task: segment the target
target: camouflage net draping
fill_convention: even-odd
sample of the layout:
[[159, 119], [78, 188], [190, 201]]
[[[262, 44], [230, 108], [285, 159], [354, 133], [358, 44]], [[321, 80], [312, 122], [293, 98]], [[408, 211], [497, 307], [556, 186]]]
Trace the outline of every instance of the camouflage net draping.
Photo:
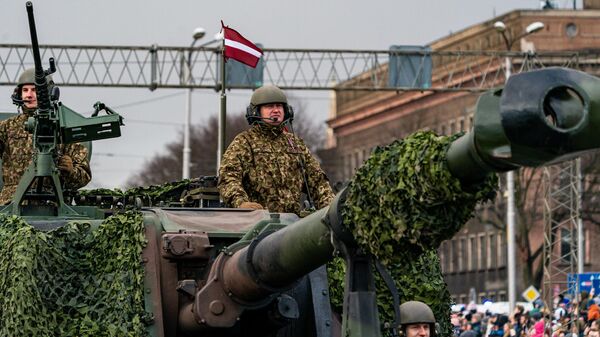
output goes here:
[[145, 242], [142, 217], [140, 212], [127, 212], [114, 215], [107, 219], [96, 229], [92, 230], [91, 225], [83, 221], [76, 223], [72, 222], [60, 228], [45, 232], [35, 229], [18, 217], [0, 215], [0, 295], [0, 336], [145, 336], [145, 323], [148, 318], [144, 310], [144, 297], [143, 289], [144, 272], [140, 259]]
[[[441, 327], [441, 336], [449, 336], [451, 332], [449, 319], [451, 299], [445, 283], [442, 277], [437, 250], [442, 241], [451, 238], [472, 216], [476, 204], [493, 199], [497, 185], [497, 175], [489, 175], [481, 184], [464, 186], [448, 171], [445, 155], [449, 146], [458, 136], [438, 136], [431, 132], [418, 132], [402, 140], [398, 140], [387, 146], [378, 148], [358, 171], [350, 185], [347, 199], [343, 212], [344, 225], [350, 226], [360, 246], [375, 256], [388, 268], [398, 288], [401, 302], [412, 300], [420, 300], [430, 305]], [[329, 264], [332, 301], [335, 306], [342, 307], [344, 262], [339, 258]], [[377, 276], [378, 308], [382, 322], [392, 322], [394, 310], [391, 297], [383, 281]]]

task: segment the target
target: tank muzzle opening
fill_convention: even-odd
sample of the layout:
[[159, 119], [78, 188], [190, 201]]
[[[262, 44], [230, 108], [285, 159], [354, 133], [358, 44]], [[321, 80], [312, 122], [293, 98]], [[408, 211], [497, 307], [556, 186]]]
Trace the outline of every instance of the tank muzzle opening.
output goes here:
[[555, 129], [563, 131], [571, 129], [580, 124], [584, 118], [586, 108], [583, 98], [573, 89], [569, 87], [563, 86], [554, 88], [548, 93], [544, 99], [543, 107], [544, 119], [549, 126]]

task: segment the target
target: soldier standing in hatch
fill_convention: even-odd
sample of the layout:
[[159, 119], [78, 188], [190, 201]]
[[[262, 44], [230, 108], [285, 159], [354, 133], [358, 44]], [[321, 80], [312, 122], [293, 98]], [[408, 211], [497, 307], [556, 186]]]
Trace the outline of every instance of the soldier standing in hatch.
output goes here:
[[[37, 108], [37, 98], [35, 84], [35, 70], [31, 68], [24, 71], [19, 78], [12, 97], [13, 103], [17, 105], [21, 111], [19, 115], [0, 122], [0, 153], [2, 157], [3, 188], [0, 194], [0, 206], [10, 202], [21, 177], [33, 159], [33, 148], [32, 135], [26, 131], [24, 126], [28, 118], [33, 115]], [[87, 156], [87, 149], [80, 144], [59, 145], [60, 154], [57, 163], [61, 182], [65, 188], [75, 189], [85, 186], [91, 179], [91, 172]], [[50, 75], [46, 80], [51, 81]]]
[[313, 157], [301, 138], [287, 131], [286, 127], [293, 119], [293, 111], [287, 103], [287, 99], [282, 90], [274, 86], [263, 86], [255, 91], [251, 98], [251, 102], [247, 109], [246, 118], [252, 128], [237, 135], [225, 152], [220, 165], [218, 186], [223, 202], [232, 207], [259, 209], [265, 208], [272, 212], [284, 212], [300, 214], [302, 193], [306, 193], [308, 202], [317, 209], [327, 206], [332, 200], [334, 196], [328, 180], [316, 159]]

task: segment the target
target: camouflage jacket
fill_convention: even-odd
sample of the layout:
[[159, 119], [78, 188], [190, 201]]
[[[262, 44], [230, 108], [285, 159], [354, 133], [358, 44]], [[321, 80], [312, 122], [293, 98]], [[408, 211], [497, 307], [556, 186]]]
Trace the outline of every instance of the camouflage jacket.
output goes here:
[[[31, 162], [33, 157], [33, 148], [32, 135], [25, 130], [24, 126], [28, 117], [28, 113], [23, 113], [16, 116], [0, 122], [0, 153], [2, 156], [2, 176], [4, 185], [0, 194], [0, 204], [6, 204], [10, 201], [15, 191], [21, 177]], [[71, 157], [73, 161], [73, 170], [67, 177], [61, 171], [60, 178], [64, 188], [76, 189], [85, 186], [91, 179], [91, 172], [87, 155], [87, 150], [82, 144], [69, 144], [67, 145], [60, 145], [59, 150], [62, 155], [67, 155]]]
[[223, 200], [228, 206], [239, 207], [242, 202], [250, 201], [259, 203], [272, 212], [286, 212], [299, 214], [301, 207], [301, 194], [306, 192], [301, 166], [303, 160], [311, 197], [317, 209], [327, 206], [332, 200], [334, 196], [328, 180], [317, 161], [300, 138], [277, 127], [271, 127], [262, 124], [258, 124], [236, 136], [224, 154], [219, 171], [219, 180], [218, 187]]

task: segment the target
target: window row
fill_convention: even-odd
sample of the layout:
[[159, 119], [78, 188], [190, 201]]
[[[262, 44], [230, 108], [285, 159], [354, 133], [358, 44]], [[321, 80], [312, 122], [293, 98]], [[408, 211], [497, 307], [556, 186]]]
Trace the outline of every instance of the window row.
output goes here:
[[506, 266], [506, 238], [503, 232], [497, 231], [490, 231], [464, 236], [459, 236], [447, 241], [443, 242], [439, 250], [440, 261], [443, 274], [460, 272], [481, 270], [501, 268]]
[[369, 148], [357, 149], [350, 153], [343, 156], [342, 159], [342, 181], [347, 181], [352, 178], [356, 171], [369, 157], [371, 153], [375, 147], [371, 147]]
[[465, 132], [469, 131], [473, 124], [473, 114], [468, 115], [470, 116], [455, 118], [457, 119], [452, 119], [439, 124], [432, 128], [437, 134], [442, 135], [452, 135], [459, 132]]

